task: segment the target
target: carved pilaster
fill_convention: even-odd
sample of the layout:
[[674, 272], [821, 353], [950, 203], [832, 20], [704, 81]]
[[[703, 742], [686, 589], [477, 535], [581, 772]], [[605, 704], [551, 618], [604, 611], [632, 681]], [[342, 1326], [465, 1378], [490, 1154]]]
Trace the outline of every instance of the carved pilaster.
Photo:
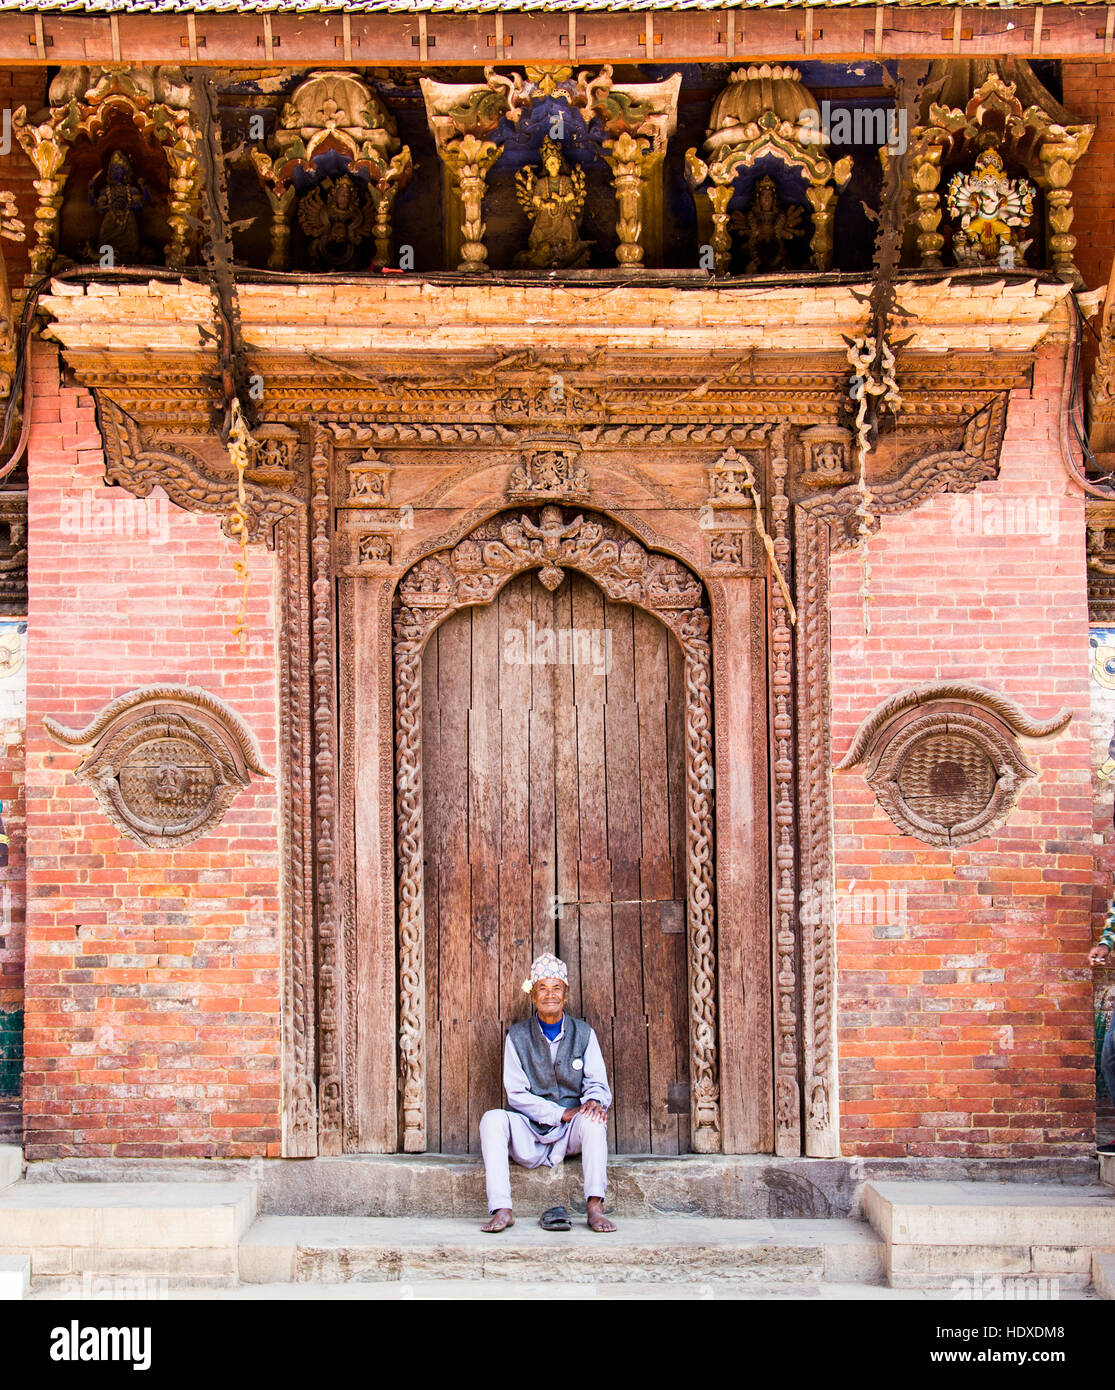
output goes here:
[[339, 1154], [343, 1147], [342, 1083], [344, 1042], [342, 1024], [345, 1006], [345, 966], [342, 934], [339, 929], [336, 852], [337, 840], [337, 768], [335, 618], [333, 597], [331, 453], [326, 430], [317, 429], [313, 442], [310, 489], [311, 673], [314, 784], [315, 896], [317, 927], [319, 1094], [319, 1151], [324, 1155]]

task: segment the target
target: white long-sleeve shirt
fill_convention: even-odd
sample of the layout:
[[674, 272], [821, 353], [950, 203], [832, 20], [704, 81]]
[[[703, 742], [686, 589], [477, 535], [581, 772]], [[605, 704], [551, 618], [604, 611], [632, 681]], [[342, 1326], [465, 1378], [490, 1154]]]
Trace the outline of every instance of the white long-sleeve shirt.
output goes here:
[[[528, 1079], [509, 1035], [505, 1043], [503, 1080], [509, 1108], [540, 1124], [556, 1128], [562, 1125], [563, 1105], [536, 1095], [531, 1091]], [[590, 1038], [583, 1060], [581, 1102], [596, 1100], [606, 1108], [610, 1107], [612, 1099], [604, 1061], [595, 1032], [590, 1029]], [[564, 1019], [562, 1029], [553, 1041], [546, 1039], [549, 1045], [551, 1060], [556, 1060], [557, 1050], [565, 1032]], [[533, 1026], [538, 1027], [537, 1016], [532, 1018]]]

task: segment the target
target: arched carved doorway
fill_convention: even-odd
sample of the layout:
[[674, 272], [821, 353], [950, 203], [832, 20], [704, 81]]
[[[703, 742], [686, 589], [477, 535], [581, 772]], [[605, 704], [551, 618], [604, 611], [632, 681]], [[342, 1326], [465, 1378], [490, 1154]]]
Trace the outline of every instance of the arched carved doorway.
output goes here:
[[[620, 1149], [713, 1152], [720, 1148], [713, 884], [711, 669], [708, 608], [701, 582], [676, 560], [653, 552], [611, 520], [551, 505], [491, 519], [450, 549], [419, 561], [399, 583], [394, 623], [398, 877], [398, 952], [402, 1147], [466, 1151], [483, 1108], [500, 1102], [499, 1065], [503, 1029], [523, 1012], [512, 994], [533, 951], [555, 944], [574, 955], [581, 1006], [613, 1056], [617, 1135]], [[549, 662], [549, 710], [539, 681], [539, 710], [507, 661], [508, 721], [502, 719], [500, 691], [511, 643], [537, 639], [536, 613], [547, 617], [553, 643], [587, 641], [588, 668], [606, 646], [630, 633], [629, 707], [636, 708], [636, 680], [669, 693], [672, 670], [677, 734], [670, 749], [668, 708], [663, 710], [661, 753], [630, 759], [637, 742], [617, 709], [609, 726], [600, 688], [581, 680], [583, 710], [560, 662]], [[555, 827], [530, 818], [530, 785], [555, 807]], [[556, 813], [571, 827], [569, 792], [576, 780], [576, 847], [559, 833]], [[646, 824], [624, 802], [635, 788], [648, 807]], [[673, 757], [677, 836], [668, 830]], [[436, 694], [437, 740], [422, 707]], [[676, 1071], [679, 1054], [688, 1064], [688, 1094]], [[607, 775], [610, 754], [617, 782], [609, 798]], [[501, 721], [496, 753], [492, 709]], [[501, 854], [505, 823], [512, 853]], [[577, 724], [576, 746], [568, 743], [571, 720]], [[684, 948], [669, 941], [680, 925]], [[636, 672], [636, 638], [644, 655]]]

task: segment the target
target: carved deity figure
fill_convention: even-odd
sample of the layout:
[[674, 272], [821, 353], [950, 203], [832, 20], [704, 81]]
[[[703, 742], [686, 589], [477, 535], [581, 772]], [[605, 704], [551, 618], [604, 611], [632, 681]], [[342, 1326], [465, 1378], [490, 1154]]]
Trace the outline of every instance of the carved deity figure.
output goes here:
[[309, 248], [312, 264], [316, 269], [345, 270], [353, 268], [361, 245], [372, 233], [374, 222], [374, 208], [370, 200], [362, 201], [358, 182], [346, 174], [334, 179], [327, 177], [301, 200], [298, 211], [299, 224], [310, 239]]
[[[97, 243], [86, 247], [86, 254], [103, 263], [106, 248], [110, 248], [114, 264], [132, 264], [152, 259], [152, 252], [142, 244], [137, 214], [150, 199], [150, 193], [143, 181], [134, 177], [131, 161], [123, 151], [117, 149], [112, 152], [103, 170], [95, 174], [89, 185], [89, 200], [102, 215]], [[105, 183], [98, 194], [95, 186], [103, 176]]]
[[797, 204], [784, 205], [779, 197], [776, 182], [767, 174], [757, 181], [752, 205], [744, 212], [733, 213], [730, 226], [742, 236], [748, 257], [745, 274], [782, 269], [787, 263], [787, 245], [802, 232], [803, 209]]
[[591, 243], [580, 240], [579, 234], [586, 193], [584, 172], [577, 168], [569, 169], [562, 157], [560, 147], [548, 137], [542, 144], [542, 173], [538, 174], [532, 165], [522, 169], [516, 176], [516, 192], [519, 203], [532, 222], [528, 248], [516, 257], [515, 265], [539, 268], [569, 268], [586, 265]]
[[957, 264], [995, 264], [1011, 269], [1031, 243], [1018, 240], [1033, 216], [1034, 185], [1024, 179], [1010, 179], [1005, 172], [1002, 158], [996, 149], [988, 148], [979, 155], [972, 170], [955, 174], [948, 187], [947, 204], [950, 214], [961, 222], [952, 243]]

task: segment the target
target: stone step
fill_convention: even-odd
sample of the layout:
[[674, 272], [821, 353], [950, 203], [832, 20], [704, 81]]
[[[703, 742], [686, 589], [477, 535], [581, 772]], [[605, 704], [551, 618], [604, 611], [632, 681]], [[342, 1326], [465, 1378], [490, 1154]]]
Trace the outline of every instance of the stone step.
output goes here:
[[195, 1280], [236, 1282], [238, 1243], [256, 1215], [256, 1185], [241, 1183], [162, 1183], [149, 1185], [126, 1183], [75, 1183], [37, 1184], [21, 1182], [0, 1190], [0, 1255], [30, 1255], [33, 1278], [59, 1278], [84, 1275], [147, 1275], [185, 1281]]
[[1073, 1186], [1065, 1184], [960, 1182], [872, 1182], [865, 1184], [863, 1198], [864, 1216], [886, 1242], [887, 1276], [891, 1285], [946, 1286], [958, 1280], [996, 1278], [1055, 1280], [1065, 1287], [1085, 1287], [1091, 1279], [1093, 1248], [1115, 1248], [1115, 1194], [1104, 1185]]
[[1115, 1299], [1115, 1252], [1094, 1251], [1092, 1255], [1092, 1282], [1095, 1293], [1098, 1297], [1109, 1300]]
[[1099, 1154], [1100, 1182], [1110, 1187], [1115, 1187], [1115, 1154]]
[[28, 1255], [0, 1255], [0, 1301], [18, 1301], [26, 1298], [30, 1291], [31, 1271], [31, 1261]]
[[441, 1279], [576, 1284], [587, 1282], [661, 1284], [839, 1281], [867, 1285], [881, 1282], [884, 1262], [883, 1242], [863, 1223], [849, 1220], [758, 1220], [673, 1217], [658, 1219], [617, 1217], [617, 1232], [596, 1235], [578, 1220], [570, 1232], [543, 1232], [532, 1210], [499, 1236], [480, 1232], [478, 1220], [261, 1216], [240, 1244], [240, 1280], [247, 1284], [427, 1281]]
[[0, 1145], [0, 1189], [4, 1189], [19, 1180], [22, 1170], [22, 1152], [18, 1146], [10, 1145]]

